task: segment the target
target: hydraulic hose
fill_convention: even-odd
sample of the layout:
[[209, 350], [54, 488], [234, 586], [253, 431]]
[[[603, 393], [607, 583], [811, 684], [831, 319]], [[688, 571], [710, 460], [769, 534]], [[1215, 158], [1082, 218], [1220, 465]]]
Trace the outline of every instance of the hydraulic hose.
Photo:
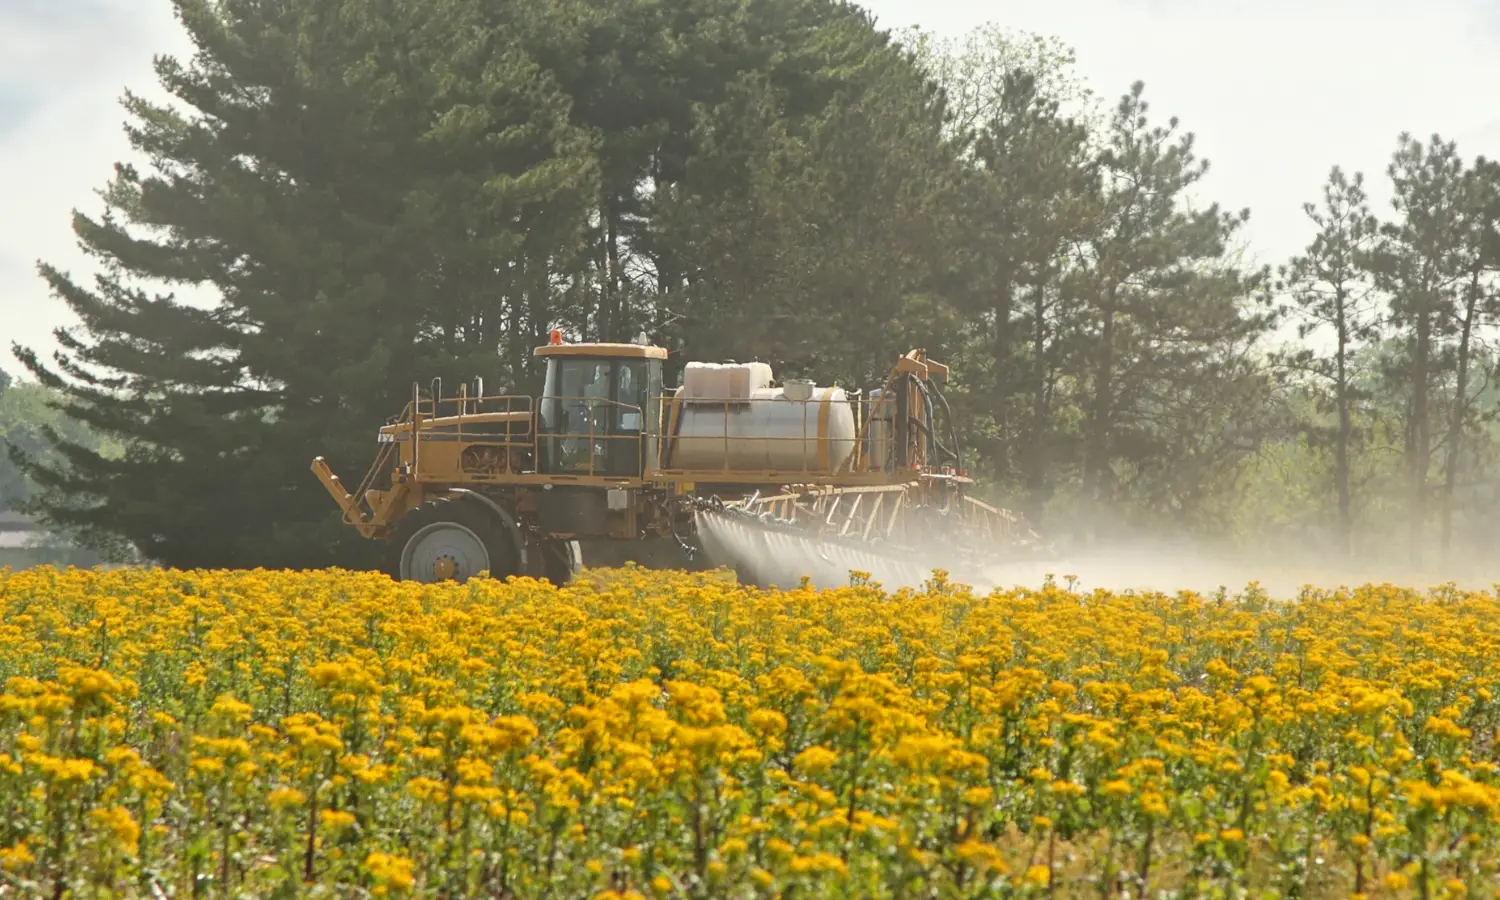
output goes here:
[[922, 432], [927, 438], [933, 447], [946, 457], [956, 459], [955, 455], [939, 441], [937, 440], [928, 426], [915, 416], [910, 416], [908, 421], [910, 425], [914, 426]]
[[932, 395], [937, 397], [943, 408], [949, 427], [949, 435], [953, 445], [952, 453], [955, 463], [955, 467], [961, 471], [963, 471], [962, 448], [956, 426], [956, 422], [946, 397], [936, 385], [928, 379]]
[[[912, 416], [913, 422], [920, 425], [934, 448], [945, 457], [953, 459], [956, 466], [959, 461], [956, 453], [945, 446], [936, 436], [933, 397], [928, 385], [914, 376], [910, 376], [912, 381], [923, 395], [926, 401], [926, 424], [920, 423]], [[946, 407], [946, 401], [944, 397], [944, 404]]]

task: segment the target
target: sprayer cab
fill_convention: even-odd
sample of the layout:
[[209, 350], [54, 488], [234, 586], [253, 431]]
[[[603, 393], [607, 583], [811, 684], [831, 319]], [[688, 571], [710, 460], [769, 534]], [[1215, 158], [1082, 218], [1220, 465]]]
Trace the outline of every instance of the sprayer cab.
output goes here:
[[609, 477], [640, 478], [645, 474], [646, 461], [653, 457], [655, 440], [659, 435], [659, 412], [656, 399], [662, 394], [662, 365], [668, 354], [664, 348], [642, 344], [606, 343], [564, 344], [556, 331], [548, 345], [535, 349], [535, 356], [545, 361], [544, 387], [538, 405], [538, 473], [544, 475], [572, 475], [587, 474]]

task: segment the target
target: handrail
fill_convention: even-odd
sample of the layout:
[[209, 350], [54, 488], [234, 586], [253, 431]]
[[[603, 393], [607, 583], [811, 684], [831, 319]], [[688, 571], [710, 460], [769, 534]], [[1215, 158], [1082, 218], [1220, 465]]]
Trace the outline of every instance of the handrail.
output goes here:
[[[649, 469], [671, 473], [734, 476], [746, 467], [730, 465], [737, 451], [747, 446], [804, 448], [791, 465], [756, 467], [770, 471], [821, 477], [873, 472], [880, 461], [893, 459], [897, 431], [880, 411], [893, 405], [889, 393], [877, 399], [859, 395], [835, 401], [828, 397], [696, 397], [691, 400], [666, 392], [647, 398], [643, 406], [602, 397], [558, 395], [469, 395], [464, 390], [454, 397], [424, 398], [416, 391], [398, 419], [380, 429], [385, 432], [409, 431], [420, 444], [433, 438], [529, 449], [539, 463], [543, 437], [560, 441], [588, 441], [591, 448], [601, 441], [635, 440], [648, 433], [647, 412], [655, 403], [656, 444], [649, 456], [643, 441], [636, 454], [642, 475]], [[741, 435], [734, 434], [734, 419], [753, 417], [760, 404], [793, 405], [799, 409], [780, 418], [782, 434], [767, 429]], [[722, 424], [703, 435], [681, 434], [680, 425], [688, 409], [715, 409]], [[570, 428], [565, 419], [552, 425], [562, 430], [546, 430], [540, 417], [545, 407], [555, 404], [572, 413], [587, 409], [590, 415], [587, 429]], [[718, 451], [710, 451], [712, 466], [672, 466], [684, 442], [690, 442], [701, 456], [705, 439], [721, 444]], [[621, 412], [640, 415], [641, 430], [618, 435], [616, 426], [600, 429], [592, 417], [602, 411], [616, 422]], [[843, 434], [823, 431], [834, 406], [845, 405], [853, 416], [853, 431]], [[849, 453], [836, 465], [818, 462], [836, 453], [820, 443], [849, 446]], [[384, 450], [361, 487], [367, 489], [389, 458]], [[587, 464], [579, 468], [592, 474], [600, 470], [599, 452], [589, 451]], [[420, 450], [414, 445], [410, 456], [412, 473], [420, 471]], [[887, 381], [887, 390], [898, 389], [899, 376]], [[884, 433], [876, 434], [876, 423], [885, 423]], [[442, 429], [440, 438], [431, 429]]]
[[585, 432], [557, 431], [544, 431], [538, 426], [534, 437], [536, 449], [539, 455], [541, 439], [560, 442], [586, 440], [589, 448], [586, 474], [592, 476], [598, 473], [596, 441], [636, 441], [636, 472], [642, 471], [644, 463], [644, 448], [639, 439], [646, 434], [646, 412], [642, 406], [617, 401], [607, 398], [558, 395], [542, 395], [539, 399], [541, 403], [556, 403], [571, 406], [584, 405], [591, 414], [602, 409], [615, 411], [617, 417], [619, 413], [634, 412], [640, 416], [641, 427], [633, 432], [624, 434], [610, 433], [600, 433], [594, 426], [594, 415], [587, 415], [589, 429]]

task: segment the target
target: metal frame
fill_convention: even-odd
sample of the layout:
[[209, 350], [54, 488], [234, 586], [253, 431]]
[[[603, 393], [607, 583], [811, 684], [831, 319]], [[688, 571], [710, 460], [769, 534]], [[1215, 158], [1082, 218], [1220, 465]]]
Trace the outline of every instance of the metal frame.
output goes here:
[[[465, 383], [456, 396], [444, 397], [437, 379], [425, 399], [416, 384], [403, 412], [378, 430], [379, 453], [359, 485], [349, 492], [320, 456], [311, 469], [343, 512], [343, 520], [367, 537], [382, 537], [399, 518], [431, 497], [452, 494], [476, 495], [500, 515], [517, 547], [523, 572], [528, 566], [525, 534], [539, 489], [567, 485], [628, 489], [630, 498], [617, 525], [621, 536], [676, 533], [676, 518], [706, 494], [754, 516], [845, 540], [900, 542], [934, 514], [961, 529], [963, 539], [984, 544], [1041, 542], [1017, 515], [965, 496], [971, 482], [956, 457], [953, 465], [933, 464], [936, 439], [932, 400], [938, 383], [947, 382], [948, 368], [914, 350], [897, 360], [878, 400], [847, 396], [854, 418], [853, 449], [841, 464], [808, 466], [807, 443], [825, 441], [831, 399], [681, 398], [681, 392], [646, 398], [646, 408], [599, 397], [546, 397], [548, 401], [638, 412], [643, 426], [638, 434], [601, 434], [591, 425], [585, 432], [540, 433], [540, 396], [483, 394], [482, 383], [471, 396]], [[739, 469], [731, 467], [730, 409], [765, 403], [819, 405], [819, 414], [803, 413], [801, 434], [752, 436], [756, 442], [802, 442], [802, 469]], [[722, 464], [717, 468], [669, 467], [682, 436], [677, 433], [677, 418], [688, 403], [698, 407], [722, 404], [724, 419]], [[535, 351], [538, 357], [665, 359], [664, 349], [637, 345], [552, 343]], [[543, 440], [584, 440], [589, 447], [588, 466], [579, 472], [539, 473]], [[601, 474], [596, 446], [611, 439], [636, 442], [636, 476]], [[645, 440], [648, 408], [655, 413], [655, 453], [648, 459]], [[871, 427], [876, 422], [888, 423], [878, 438], [884, 453], [874, 457]], [[388, 474], [390, 488], [375, 487]], [[478, 458], [487, 465], [464, 467]], [[762, 498], [765, 487], [778, 491]]]

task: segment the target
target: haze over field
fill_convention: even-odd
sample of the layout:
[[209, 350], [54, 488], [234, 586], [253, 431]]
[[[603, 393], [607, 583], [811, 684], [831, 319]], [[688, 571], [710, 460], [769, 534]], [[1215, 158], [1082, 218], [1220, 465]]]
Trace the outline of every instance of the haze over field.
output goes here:
[[1240, 594], [1253, 586], [1280, 600], [1295, 598], [1304, 589], [1334, 591], [1369, 584], [1390, 584], [1425, 590], [1451, 584], [1460, 589], [1478, 591], [1496, 589], [1495, 569], [1490, 559], [1450, 559], [1442, 566], [1413, 567], [1394, 560], [1368, 556], [1344, 560], [1306, 556], [1294, 559], [1203, 540], [1180, 537], [1114, 539], [1107, 547], [1054, 550], [1027, 559], [998, 562], [969, 569], [936, 540], [918, 547], [916, 555], [890, 558], [844, 543], [807, 539], [779, 531], [748, 528], [724, 517], [706, 517], [697, 528], [708, 563], [727, 566], [741, 564], [764, 586], [790, 589], [805, 576], [815, 588], [832, 589], [848, 583], [850, 571], [862, 571], [885, 590], [921, 589], [938, 569], [979, 592], [1039, 587], [1048, 582], [1085, 591], [1179, 592]]

